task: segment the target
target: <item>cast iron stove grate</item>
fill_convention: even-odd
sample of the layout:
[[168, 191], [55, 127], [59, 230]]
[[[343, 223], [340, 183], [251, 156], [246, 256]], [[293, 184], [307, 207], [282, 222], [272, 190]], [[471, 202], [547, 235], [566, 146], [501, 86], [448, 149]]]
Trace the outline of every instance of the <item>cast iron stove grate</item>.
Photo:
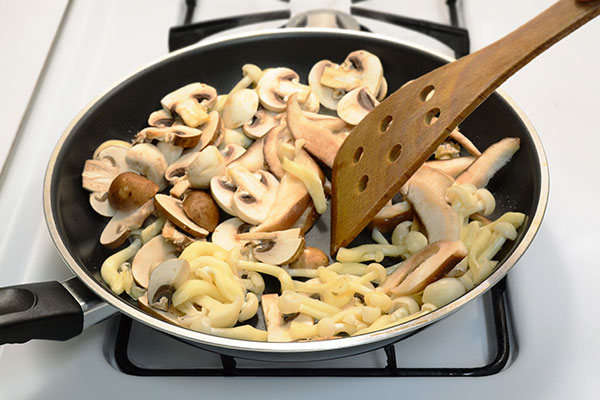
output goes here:
[[[505, 302], [506, 286], [506, 277], [486, 294], [490, 300], [486, 313], [491, 312], [492, 319], [488, 323], [492, 336], [490, 340], [495, 348], [489, 362], [482, 366], [460, 367], [399, 367], [396, 360], [395, 343], [382, 348], [386, 356], [387, 363], [385, 367], [319, 367], [319, 362], [312, 362], [310, 368], [300, 367], [294, 367], [294, 363], [265, 363], [266, 368], [262, 368], [259, 361], [258, 367], [240, 367], [236, 358], [220, 354], [220, 365], [199, 368], [193, 367], [173, 368], [142, 365], [134, 360], [130, 353], [132, 329], [136, 323], [124, 315], [120, 317], [114, 346], [113, 363], [121, 372], [134, 376], [187, 376], [226, 377], [231, 376], [254, 377], [445, 377], [488, 376], [498, 373], [507, 365], [510, 355], [510, 341], [507, 311]], [[156, 334], [168, 336], [157, 331]], [[271, 366], [277, 364], [276, 368]]]

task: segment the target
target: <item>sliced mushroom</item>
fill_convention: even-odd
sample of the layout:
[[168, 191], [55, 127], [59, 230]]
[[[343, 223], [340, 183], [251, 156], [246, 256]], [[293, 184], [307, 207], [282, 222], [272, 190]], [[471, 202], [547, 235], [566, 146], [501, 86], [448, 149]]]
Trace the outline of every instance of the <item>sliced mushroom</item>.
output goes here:
[[228, 176], [222, 176], [220, 177], [214, 177], [211, 179], [210, 186], [212, 197], [222, 210], [233, 216], [237, 215], [233, 209], [233, 197], [237, 189], [237, 187]]
[[520, 149], [520, 138], [504, 138], [486, 149], [464, 172], [460, 174], [456, 180], [457, 184], [470, 183], [481, 189], [486, 186], [491, 178], [505, 165], [509, 162], [513, 155]]
[[140, 228], [148, 216], [154, 212], [154, 202], [152, 199], [147, 202], [138, 208], [130, 211], [117, 211], [106, 226], [103, 231], [100, 237], [100, 244], [109, 248], [115, 248], [121, 245], [128, 237], [132, 230]]
[[388, 85], [386, 80], [385, 77], [382, 76], [381, 81], [381, 83], [379, 91], [376, 97], [378, 99], [376, 100], [382, 101], [385, 97], [387, 95]]
[[265, 322], [266, 328], [268, 332], [268, 336], [267, 340], [270, 342], [290, 342], [294, 340], [290, 335], [289, 330], [283, 315], [279, 308], [279, 296], [276, 292], [272, 294], [263, 294], [261, 297], [261, 305]]
[[230, 95], [241, 89], [247, 88], [254, 83], [255, 85], [259, 81], [262, 75], [263, 71], [257, 66], [253, 64], [246, 64], [242, 66], [243, 78], [235, 85], [229, 93]]
[[307, 233], [312, 227], [316, 221], [318, 219], [319, 215], [315, 208], [313, 203], [309, 201], [309, 204], [300, 217], [289, 228], [300, 228], [303, 235]]
[[136, 254], [132, 262], [131, 271], [136, 282], [140, 287], [147, 288], [150, 275], [153, 270], [156, 266], [164, 261], [177, 257], [177, 250], [174, 245], [165, 240], [161, 235], [154, 237], [141, 247]]
[[359, 50], [350, 53], [342, 64], [336, 67], [335, 65], [325, 67], [320, 80], [321, 85], [336, 89], [340, 89], [348, 92], [354, 89], [365, 85], [371, 93], [379, 93], [381, 82], [383, 75], [383, 68], [378, 57], [364, 50]]
[[190, 153], [184, 154], [175, 161], [169, 165], [165, 172], [165, 179], [172, 184], [174, 184], [185, 175], [189, 166], [196, 158], [199, 154], [199, 151], [194, 153]]
[[[110, 139], [100, 144], [95, 150], [92, 157], [93, 159], [100, 160], [109, 159], [113, 165], [121, 167], [122, 166], [127, 166], [125, 159], [125, 153], [132, 145], [131, 143], [120, 140], [114, 139]], [[111, 148], [107, 153], [103, 151], [109, 148]], [[123, 162], [121, 163], [117, 162], [117, 158]], [[114, 154], [113, 152], [116, 152], [120, 154]], [[111, 149], [115, 147], [118, 149]], [[120, 150], [117, 148], [122, 148]], [[125, 152], [122, 150], [124, 148]]]
[[459, 241], [443, 241], [435, 242], [427, 246], [404, 262], [394, 273], [387, 277], [381, 286], [386, 292], [399, 296], [407, 296], [420, 292], [429, 284], [443, 277], [459, 262], [468, 255], [468, 251], [460, 239]]
[[289, 267], [293, 269], [316, 269], [322, 266], [327, 266], [330, 264], [330, 260], [326, 253], [321, 250], [317, 248], [311, 247], [305, 247], [302, 253], [296, 261], [290, 263]]
[[183, 259], [169, 259], [161, 263], [151, 272], [148, 284], [147, 298], [151, 307], [165, 311], [170, 310], [172, 303], [172, 295], [183, 283], [192, 277], [192, 272], [188, 261]]
[[168, 166], [165, 158], [157, 147], [147, 143], [142, 143], [133, 146], [127, 151], [126, 158], [127, 163], [131, 169], [145, 176], [159, 186], [159, 190], [163, 190], [166, 186], [166, 182], [164, 176], [166, 170]]
[[153, 308], [149, 304], [148, 299], [146, 294], [137, 299], [138, 305], [141, 309], [158, 318], [166, 322], [179, 326], [181, 326], [181, 323], [179, 319], [180, 315], [172, 311], [165, 311]]
[[383, 207], [375, 216], [368, 226], [371, 229], [376, 229], [383, 233], [390, 232], [401, 222], [411, 220], [413, 217], [413, 209], [409, 203], [405, 201], [394, 204], [390, 204]]
[[161, 235], [164, 239], [173, 245], [177, 250], [177, 251], [181, 251], [191, 244], [199, 240], [204, 240], [192, 237], [178, 230], [176, 226], [171, 222], [167, 220], [164, 225], [162, 230]]
[[474, 157], [478, 157], [482, 154], [477, 147], [465, 136], [460, 132], [458, 128], [450, 133], [449, 137], [458, 143]]
[[212, 235], [212, 242], [220, 246], [228, 251], [238, 246], [243, 247], [249, 240], [238, 239], [238, 235], [248, 232], [252, 226], [238, 218], [231, 218], [219, 224], [215, 229]]
[[242, 126], [252, 119], [257, 111], [259, 103], [259, 99], [256, 91], [249, 89], [241, 89], [231, 94], [230, 94], [225, 102], [222, 112], [223, 121], [226, 128], [234, 129]]
[[372, 110], [376, 107], [379, 103], [366, 87], [360, 87], [352, 90], [342, 97], [338, 104], [337, 111], [339, 117], [349, 124], [356, 125]]
[[262, 137], [268, 133], [271, 129], [279, 124], [279, 121], [268, 111], [264, 109], [259, 109], [250, 120], [246, 122], [243, 126], [243, 132], [251, 138], [256, 139]]
[[169, 111], [162, 109], [151, 113], [148, 119], [148, 125], [154, 127], [160, 128], [172, 126], [175, 122], [175, 119]]
[[229, 173], [234, 183], [238, 187], [233, 197], [233, 209], [239, 218], [253, 225], [257, 225], [265, 220], [275, 201], [279, 184], [278, 180], [271, 173], [261, 170], [258, 171], [259, 178], [242, 166], [237, 166], [234, 168], [230, 168]]
[[225, 165], [228, 165], [241, 156], [246, 152], [246, 149], [238, 145], [234, 144], [228, 144], [222, 149], [220, 151], [224, 159]]
[[170, 221], [184, 231], [195, 237], [200, 238], [206, 237], [209, 233], [208, 231], [197, 224], [187, 217], [182, 208], [182, 202], [179, 200], [167, 195], [162, 194], [158, 194], [154, 197], [154, 201], [157, 210], [161, 213]]
[[200, 127], [202, 133], [199, 142], [193, 147], [189, 148], [184, 151], [186, 153], [191, 153], [198, 152], [202, 150], [209, 145], [219, 146], [219, 137], [221, 137], [223, 133], [224, 128], [223, 124], [222, 119], [217, 111], [211, 111], [209, 114], [209, 120], [205, 124]]
[[299, 228], [282, 231], [270, 232], [250, 232], [237, 235], [238, 239], [247, 240], [252, 240], [252, 250], [254, 257], [258, 260], [271, 265], [282, 265], [294, 262], [301, 255], [304, 248], [305, 239], [301, 236]]
[[280, 143], [288, 143], [292, 141], [292, 137], [284, 123], [272, 129], [266, 136], [265, 135], [263, 150], [264, 161], [269, 169], [278, 179], [282, 179], [285, 172], [281, 166], [281, 161], [279, 157], [279, 149]]
[[468, 166], [474, 162], [475, 158], [473, 157], [459, 157], [445, 160], [434, 160], [425, 162], [424, 165], [441, 171], [455, 178], [465, 170]]
[[192, 190], [186, 194], [182, 203], [182, 207], [185, 215], [198, 225], [210, 232], [213, 232], [219, 221], [219, 211], [218, 207], [210, 194], [200, 190]]
[[239, 129], [232, 129], [224, 128], [223, 130], [222, 145], [235, 144], [247, 148], [253, 144], [253, 141], [243, 133], [242, 129], [238, 128]]
[[334, 90], [333, 88], [322, 85], [320, 81], [324, 70], [327, 67], [335, 67], [338, 65], [328, 60], [321, 60], [314, 65], [311, 69], [308, 76], [308, 81], [312, 92], [318, 97], [321, 104], [325, 107], [331, 110], [337, 110], [337, 107], [339, 99], [334, 99]]
[[309, 120], [317, 122], [325, 128], [333, 132], [338, 132], [347, 129], [348, 125], [343, 119], [330, 115], [321, 114], [303, 111], [303, 113]]
[[161, 104], [165, 110], [169, 111], [173, 114], [179, 115], [185, 124], [190, 127], [194, 128], [208, 121], [209, 117], [207, 110], [216, 102], [217, 94], [216, 90], [212, 87], [201, 83], [193, 83], [180, 88], [175, 91], [168, 94], [161, 100]]
[[209, 146], [202, 150], [199, 154], [189, 165], [187, 169], [187, 178], [192, 188], [205, 189], [209, 187], [212, 178], [224, 175], [226, 171], [225, 161], [218, 149], [214, 146]]
[[113, 217], [117, 210], [113, 208], [110, 204], [108, 200], [108, 193], [94, 192], [90, 194], [89, 199], [90, 204], [95, 211], [99, 214], [106, 217]]
[[283, 230], [290, 228], [300, 217], [312, 201], [303, 183], [297, 178], [289, 173], [285, 173], [280, 182], [275, 201], [273, 206], [268, 214], [266, 219], [259, 225], [252, 230], [258, 232], [265, 232]]
[[100, 194], [108, 192], [108, 190], [112, 181], [119, 173], [119, 169], [117, 166], [113, 166], [110, 162], [99, 160], [86, 160], [82, 174], [82, 187], [87, 190], [93, 192], [99, 192]]
[[156, 145], [161, 152], [165, 158], [167, 165], [169, 165], [179, 159], [183, 151], [183, 147], [177, 146], [167, 142], [158, 142]]
[[291, 134], [296, 140], [303, 139], [306, 141], [304, 146], [306, 150], [315, 156], [329, 167], [332, 168], [335, 157], [345, 138], [344, 136], [334, 134], [316, 122], [312, 121], [305, 117], [301, 109], [295, 96], [293, 94], [288, 101], [287, 114], [287, 125]]
[[453, 179], [449, 176], [435, 169], [423, 165], [410, 179], [402, 190], [406, 198], [411, 204], [418, 215], [426, 230], [429, 243], [443, 240], [454, 241], [460, 240], [460, 230], [461, 226], [457, 212], [448, 205], [445, 200], [447, 190], [453, 183]]
[[265, 139], [261, 138], [253, 142], [246, 150], [244, 154], [243, 154], [234, 161], [227, 166], [231, 169], [241, 165], [250, 171], [255, 172], [265, 167], [265, 161], [263, 153], [263, 148]]
[[262, 106], [271, 111], [278, 112], [286, 111], [286, 103], [290, 95], [294, 94], [298, 94], [298, 101], [303, 104], [307, 99], [310, 93], [310, 87], [299, 83], [299, 75], [294, 71], [288, 68], [280, 67], [266, 70], [263, 74], [257, 85], [257, 92]]
[[136, 173], [130, 172], [124, 172], [113, 179], [108, 191], [108, 200], [111, 206], [117, 210], [125, 211], [129, 211], [137, 208], [153, 198], [158, 191], [158, 185], [150, 180]]
[[300, 108], [306, 112], [315, 113], [319, 112], [320, 105], [319, 98], [315, 94], [311, 92], [307, 99], [302, 103], [300, 103]]

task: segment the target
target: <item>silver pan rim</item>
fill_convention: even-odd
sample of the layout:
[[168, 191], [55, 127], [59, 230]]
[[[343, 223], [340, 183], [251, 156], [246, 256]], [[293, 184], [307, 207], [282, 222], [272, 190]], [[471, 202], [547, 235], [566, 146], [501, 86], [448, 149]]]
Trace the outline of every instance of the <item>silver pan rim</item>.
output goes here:
[[69, 267], [84, 284], [105, 301], [126, 315], [155, 329], [199, 345], [226, 349], [237, 352], [272, 353], [290, 354], [301, 353], [318, 353], [373, 345], [379, 342], [389, 341], [420, 329], [456, 311], [469, 302], [483, 294], [503, 278], [521, 257], [534, 238], [541, 224], [547, 205], [549, 190], [549, 173], [547, 159], [540, 139], [531, 122], [517, 104], [501, 90], [496, 91], [517, 114], [525, 126], [533, 141], [536, 154], [539, 160], [540, 176], [540, 187], [539, 200], [535, 211], [531, 217], [531, 225], [515, 249], [499, 268], [480, 284], [452, 303], [406, 323], [363, 335], [331, 340], [287, 343], [261, 342], [227, 338], [198, 332], [170, 324], [135, 307], [118, 297], [92, 277], [81, 267], [68, 250], [60, 235], [52, 209], [51, 194], [51, 183], [56, 161], [65, 141], [84, 114], [96, 103], [120, 84], [142, 71], [158, 63], [186, 52], [210, 45], [246, 38], [271, 35], [302, 35], [311, 33], [345, 35], [350, 37], [376, 39], [401, 45], [434, 55], [448, 61], [453, 61], [453, 58], [432, 50], [410, 43], [383, 35], [335, 29], [309, 28], [288, 28], [264, 30], [241, 34], [237, 34], [203, 41], [168, 54], [145, 65], [114, 84], [83, 108], [76, 116], [62, 134], [50, 158], [45, 175], [43, 194], [44, 213], [50, 235], [62, 258]]

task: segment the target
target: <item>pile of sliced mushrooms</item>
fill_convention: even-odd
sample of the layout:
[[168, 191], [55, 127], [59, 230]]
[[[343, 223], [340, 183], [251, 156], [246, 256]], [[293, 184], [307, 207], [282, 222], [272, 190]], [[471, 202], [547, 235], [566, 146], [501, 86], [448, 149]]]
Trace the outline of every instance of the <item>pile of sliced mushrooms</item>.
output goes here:
[[[243, 65], [241, 81], [226, 95], [205, 83], [191, 83], [162, 97], [160, 109], [150, 114], [147, 127], [138, 132], [131, 143], [118, 140], [103, 142], [85, 164], [82, 175], [83, 188], [90, 191], [90, 205], [98, 213], [110, 219], [100, 237], [101, 245], [119, 250], [105, 260], [100, 275], [116, 294], [127, 293], [149, 312], [172, 323], [201, 332], [233, 338], [279, 342], [330, 339], [367, 333], [408, 321], [452, 302], [483, 280], [496, 268], [493, 258], [507, 240], [514, 240], [526, 215], [509, 211], [493, 222], [487, 218], [494, 210], [495, 200], [485, 185], [519, 148], [518, 138], [505, 138], [481, 152], [457, 129], [370, 223], [373, 243], [339, 250], [333, 263], [327, 254], [305, 242], [304, 236], [326, 210], [330, 184], [322, 170], [331, 168], [337, 151], [353, 127], [387, 95], [387, 85], [379, 58], [365, 50], [352, 51], [340, 65], [328, 60], [318, 61], [309, 72], [308, 85], [300, 83], [298, 73], [285, 67], [263, 69], [251, 64]], [[279, 292], [265, 293], [265, 275], [275, 277], [281, 286]], [[264, 325], [250, 324], [259, 313]]]

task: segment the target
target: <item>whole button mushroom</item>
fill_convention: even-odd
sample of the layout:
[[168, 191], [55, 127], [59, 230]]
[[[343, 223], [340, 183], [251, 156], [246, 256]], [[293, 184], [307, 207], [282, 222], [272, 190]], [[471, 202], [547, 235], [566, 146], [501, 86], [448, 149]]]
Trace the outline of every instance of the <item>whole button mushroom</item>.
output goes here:
[[158, 185], [150, 180], [136, 173], [130, 172], [124, 172], [113, 179], [108, 191], [108, 199], [111, 206], [118, 210], [127, 211], [132, 210], [139, 207], [151, 199], [158, 191]]

